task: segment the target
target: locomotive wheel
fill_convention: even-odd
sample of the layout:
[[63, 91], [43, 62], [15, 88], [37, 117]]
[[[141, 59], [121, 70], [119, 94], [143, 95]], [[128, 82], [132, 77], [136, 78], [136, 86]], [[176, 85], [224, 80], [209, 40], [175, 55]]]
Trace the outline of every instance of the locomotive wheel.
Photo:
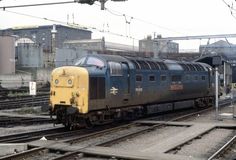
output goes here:
[[71, 130], [73, 129], [73, 127], [70, 123], [66, 123], [65, 125], [66, 129]]
[[85, 125], [85, 127], [89, 129], [92, 128], [93, 128], [94, 125], [89, 118], [85, 118], [87, 119], [84, 119]]
[[73, 124], [74, 117], [71, 115], [67, 115], [67, 116], [64, 126], [65, 124], [65, 126], [68, 130], [72, 130], [76, 127], [75, 124], [74, 122]]

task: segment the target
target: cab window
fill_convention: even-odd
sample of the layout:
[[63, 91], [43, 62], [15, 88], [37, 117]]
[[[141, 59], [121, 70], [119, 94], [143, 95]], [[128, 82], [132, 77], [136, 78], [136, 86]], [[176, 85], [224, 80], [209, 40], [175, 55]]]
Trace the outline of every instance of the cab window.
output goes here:
[[111, 76], [122, 76], [122, 68], [120, 63], [116, 62], [108, 62], [110, 68], [110, 72]]
[[100, 67], [104, 67], [104, 62], [101, 60], [95, 57], [89, 57], [86, 63], [88, 65], [92, 65]]
[[86, 59], [86, 57], [84, 57], [80, 59], [75, 63], [76, 66], [80, 66], [84, 64]]

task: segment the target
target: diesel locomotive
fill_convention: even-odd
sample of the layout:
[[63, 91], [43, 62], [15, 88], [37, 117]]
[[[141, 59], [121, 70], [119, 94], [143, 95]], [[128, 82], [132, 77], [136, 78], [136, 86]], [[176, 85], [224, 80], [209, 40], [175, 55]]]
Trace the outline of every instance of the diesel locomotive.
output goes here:
[[51, 75], [50, 102], [50, 113], [56, 115], [57, 123], [61, 123], [70, 128], [79, 124], [85, 124], [89, 126], [96, 124], [101, 124], [118, 119], [140, 117], [148, 114], [183, 108], [192, 105], [199, 107], [212, 104], [214, 97], [214, 81], [212, 69], [209, 65], [203, 63], [166, 60], [146, 58], [126, 57], [115, 55], [92, 54], [81, 58], [76, 62], [74, 66], [66, 66], [57, 68], [53, 70]]

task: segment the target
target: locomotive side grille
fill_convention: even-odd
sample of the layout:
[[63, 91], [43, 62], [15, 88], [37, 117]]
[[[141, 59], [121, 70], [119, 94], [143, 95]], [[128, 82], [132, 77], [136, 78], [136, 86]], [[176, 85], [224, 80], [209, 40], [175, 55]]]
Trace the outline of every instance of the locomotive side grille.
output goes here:
[[90, 99], [104, 99], [105, 97], [105, 78], [103, 77], [90, 77], [89, 82], [89, 95]]

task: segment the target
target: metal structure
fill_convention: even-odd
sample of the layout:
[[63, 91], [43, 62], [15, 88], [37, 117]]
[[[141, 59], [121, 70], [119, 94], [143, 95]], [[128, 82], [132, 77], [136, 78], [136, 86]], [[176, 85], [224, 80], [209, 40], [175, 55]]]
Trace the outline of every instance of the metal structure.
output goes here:
[[215, 68], [215, 101], [216, 115], [216, 119], [218, 119], [219, 113], [219, 108], [218, 95], [219, 91], [218, 78], [220, 77], [218, 77], [219, 75], [218, 68], [221, 64], [222, 66], [222, 60], [221, 56], [214, 56], [212, 60], [212, 64]]
[[[3, 30], [0, 30], [0, 35], [15, 35], [19, 37], [18, 39], [27, 38], [33, 41], [34, 43], [39, 44], [43, 47], [43, 51], [49, 53], [53, 52], [52, 51], [52, 46], [57, 48], [61, 48], [64, 42], [64, 41], [69, 40], [89, 39], [91, 39], [91, 34], [92, 32], [88, 30], [75, 28], [61, 25], [46, 25], [42, 26], [27, 26], [11, 28]], [[52, 42], [53, 36], [53, 34], [57, 34]], [[56, 27], [57, 33], [55, 30]], [[52, 45], [56, 44], [55, 45], [55, 46]]]
[[[101, 4], [101, 10], [104, 10], [105, 8], [105, 3], [109, 0], [75, 0], [71, 1], [57, 2], [45, 3], [29, 4], [18, 5], [8, 6], [0, 6], [0, 9], [4, 9], [3, 10], [10, 8], [13, 8], [28, 7], [42, 6], [49, 5], [59, 5], [64, 4], [77, 3], [86, 4], [93, 5], [95, 1], [99, 1]], [[125, 0], [110, 0], [113, 1], [117, 2], [120, 1], [127, 1]]]
[[236, 36], [236, 34], [220, 34], [218, 35], [204, 35], [192, 36], [188, 36], [172, 37], [166, 37], [164, 38], [160, 37], [154, 39], [157, 41], [167, 41], [182, 40], [189, 40], [202, 39], [206, 39], [221, 38], [235, 38]]
[[148, 36], [147, 38], [140, 40], [139, 41], [139, 51], [144, 52], [153, 52], [155, 58], [160, 57], [162, 57], [160, 56], [162, 53], [162, 56], [167, 55], [168, 53], [175, 54], [179, 53], [179, 44], [174, 42], [166, 41], [158, 41], [157, 43], [155, 36], [153, 40], [151, 36]]

